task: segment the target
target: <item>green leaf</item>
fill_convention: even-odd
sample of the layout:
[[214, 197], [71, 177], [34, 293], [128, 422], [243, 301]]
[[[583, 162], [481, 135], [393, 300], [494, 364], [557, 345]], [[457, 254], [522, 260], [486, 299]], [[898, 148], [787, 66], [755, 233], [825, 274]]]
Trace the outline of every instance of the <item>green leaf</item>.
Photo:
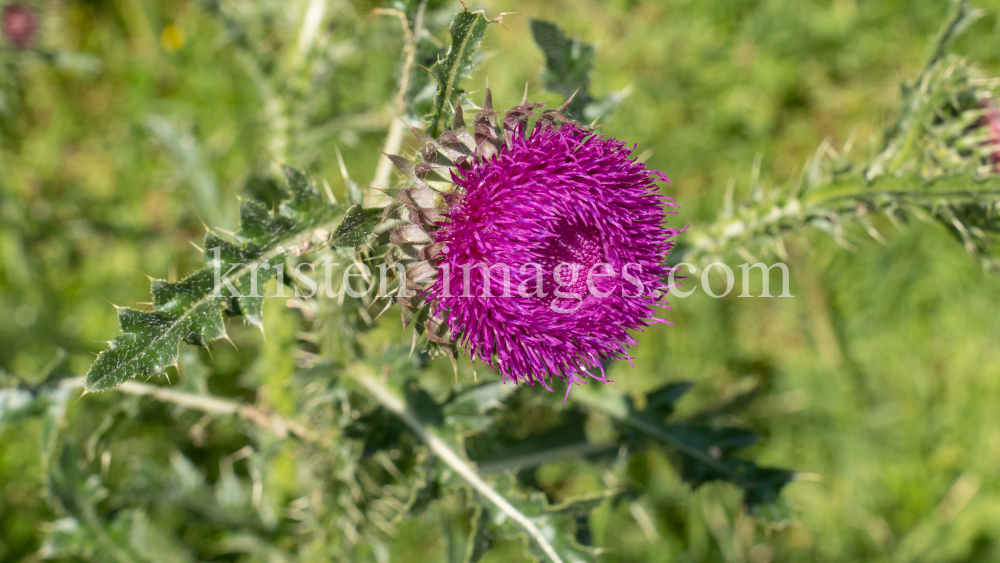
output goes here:
[[335, 247], [357, 247], [365, 243], [375, 227], [380, 223], [383, 209], [377, 208], [364, 209], [359, 205], [354, 205], [347, 212], [341, 224], [330, 237], [330, 244]]
[[263, 293], [266, 282], [276, 275], [286, 251], [285, 247], [307, 249], [316, 242], [317, 233], [332, 229], [343, 208], [328, 203], [299, 170], [282, 166], [288, 181], [290, 198], [280, 204], [278, 213], [269, 212], [259, 203], [244, 201], [240, 207], [241, 231], [235, 235], [235, 242], [228, 241], [211, 232], [205, 236], [204, 267], [179, 282], [153, 281], [153, 310], [147, 312], [119, 306], [118, 315], [123, 334], [112, 341], [107, 349], [100, 354], [87, 375], [86, 390], [92, 392], [113, 388], [139, 375], [149, 377], [164, 373], [166, 367], [177, 363], [180, 342], [203, 346], [226, 335], [226, 318], [233, 316], [243, 316], [246, 322], [259, 327], [262, 322]]
[[486, 414], [490, 411], [499, 407], [504, 399], [517, 390], [516, 386], [493, 381], [481, 384], [465, 389], [446, 403], [443, 408], [446, 423], [452, 426], [459, 432], [472, 433], [486, 428], [493, 420]]
[[[520, 512], [531, 520], [565, 563], [582, 563], [597, 560], [597, 552], [593, 548], [582, 544], [577, 538], [589, 536], [586, 532], [587, 516], [598, 504], [620, 492], [614, 490], [572, 499], [557, 505], [550, 504], [545, 495], [538, 491], [525, 491], [518, 485], [516, 477], [511, 472], [492, 477], [490, 485]], [[521, 538], [528, 552], [540, 561], [551, 560], [534, 540], [513, 520], [487, 504], [482, 504], [482, 515], [478, 516], [467, 555], [467, 561], [474, 563], [487, 552], [494, 538], [502, 536]]]
[[673, 403], [691, 387], [685, 383], [674, 383], [648, 393], [646, 410], [637, 410], [630, 398], [609, 392], [595, 392], [585, 388], [571, 394], [571, 398], [590, 408], [606, 413], [618, 422], [623, 433], [632, 441], [655, 440], [671, 446], [680, 457], [682, 477], [696, 487], [709, 481], [720, 480], [732, 482], [744, 490], [744, 502], [751, 511], [756, 512], [759, 507], [779, 501], [781, 488], [794, 479], [794, 472], [782, 469], [761, 467], [750, 461], [735, 457], [734, 454], [756, 442], [757, 435], [747, 430], [730, 427], [710, 427], [687, 423], [664, 424], [664, 420], [673, 410]]
[[668, 384], [651, 392], [647, 393], [646, 398], [647, 406], [642, 413], [654, 421], [661, 422], [671, 415], [674, 410], [674, 404], [688, 391], [694, 386], [689, 382], [677, 382]]
[[576, 120], [583, 119], [583, 109], [591, 100], [589, 89], [594, 56], [596, 50], [594, 45], [567, 37], [555, 23], [531, 18], [530, 25], [533, 39], [546, 58], [544, 77], [546, 88], [567, 98], [576, 94], [567, 111], [569, 117]]
[[437, 43], [428, 35], [422, 35], [419, 39], [410, 78], [410, 82], [407, 94], [407, 109], [411, 118], [420, 119], [431, 114], [434, 110], [437, 96], [438, 84], [436, 75], [425, 70], [433, 67], [446, 53], [445, 49]]
[[599, 453], [617, 452], [618, 444], [601, 445], [588, 442], [585, 431], [586, 415], [580, 408], [570, 408], [561, 412], [557, 423], [532, 431], [526, 435], [514, 433], [490, 420], [484, 422], [483, 427], [493, 422], [494, 432], [470, 436], [465, 443], [470, 459], [474, 460], [482, 473], [493, 474], [505, 471], [530, 469], [551, 461], [562, 458], [578, 458]]
[[460, 84], [472, 71], [474, 53], [481, 43], [489, 23], [481, 11], [474, 12], [462, 11], [456, 15], [450, 27], [450, 32], [452, 39], [451, 45], [444, 59], [439, 59], [431, 69], [438, 82], [437, 92], [431, 114], [428, 116], [429, 124], [427, 133], [436, 138], [442, 131], [442, 126], [449, 121], [461, 93]]
[[590, 92], [590, 81], [596, 49], [596, 45], [568, 37], [563, 32], [555, 23], [531, 18], [530, 25], [534, 41], [545, 56], [546, 64], [543, 74], [546, 88], [567, 98], [574, 97], [565, 113], [573, 120], [588, 123], [600, 117], [610, 115], [618, 106], [626, 95], [621, 92], [616, 92], [600, 98], [594, 98]]

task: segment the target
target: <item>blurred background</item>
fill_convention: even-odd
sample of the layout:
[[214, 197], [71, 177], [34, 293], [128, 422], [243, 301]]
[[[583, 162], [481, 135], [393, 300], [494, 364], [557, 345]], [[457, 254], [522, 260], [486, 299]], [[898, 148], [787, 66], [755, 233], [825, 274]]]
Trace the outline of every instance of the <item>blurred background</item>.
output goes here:
[[[304, 170], [344, 200], [349, 186], [338, 164], [338, 149], [354, 183], [371, 182], [393, 109], [404, 39], [398, 18], [376, 12], [381, 2], [26, 0], [18, 4], [37, 18], [38, 29], [23, 47], [5, 26], [0, 56], [0, 386], [33, 385], [54, 376], [81, 376], [118, 327], [112, 303], [131, 306], [150, 300], [148, 275], [175, 280], [201, 265], [201, 256], [190, 244], [204, 235], [203, 223], [236, 230], [238, 193], [273, 203], [280, 199], [272, 158]], [[938, 225], [911, 222], [904, 230], [887, 230], [884, 244], [859, 235], [848, 250], [818, 232], [787, 236], [793, 299], [708, 298], [699, 290], [661, 315], [676, 324], [655, 326], [639, 336], [634, 368], [615, 363], [611, 374], [619, 391], [637, 394], [682, 379], [697, 384], [677, 405], [679, 415], [736, 400], [746, 407], [727, 418], [764, 436], [750, 451], [759, 463], [803, 472], [783, 490], [787, 514], [765, 523], [744, 511], [736, 487], [713, 483], [692, 491], [663, 452], [654, 448], [633, 454], [623, 472], [640, 493], [633, 501], [600, 505], [590, 518], [593, 545], [607, 548], [606, 561], [1000, 561], [1000, 286]], [[601, 131], [632, 143], [671, 178], [681, 212], [670, 220], [677, 227], [713, 221], [730, 181], [737, 195], [747, 194], [755, 160], [764, 184], [793, 181], [824, 138], [838, 147], [850, 138], [861, 156], [874, 149], [900, 101], [900, 83], [917, 75], [951, 2], [834, 0], [612, 0], [468, 1], [469, 9], [512, 13], [488, 30], [477, 69], [465, 84], [475, 101], [488, 75], [497, 108], [515, 106], [528, 83], [530, 98], [558, 104], [563, 98], [543, 89], [544, 57], [532, 40], [529, 17], [553, 21], [572, 37], [597, 44], [592, 94], [629, 93]], [[229, 482], [261, 483], [276, 505], [296, 500], [308, 459], [291, 445], [271, 444], [269, 457], [256, 466], [232, 457], [251, 441], [235, 421], [214, 418], [195, 433], [202, 416], [106, 392], [70, 404], [63, 434], [80, 445], [81, 466], [101, 467], [102, 451], [114, 452], [98, 473], [118, 505], [100, 505], [102, 518], [127, 511], [150, 551], [137, 560], [283, 561], [286, 552], [309, 561], [295, 533], [233, 520], [237, 535], [191, 531], [159, 537], [190, 519], [224, 521], [248, 499], [223, 491]], [[96, 539], [90, 549], [59, 539], [61, 518], [43, 448], [51, 429], [42, 418], [29, 417], [0, 426], [0, 560], [133, 560]], [[230, 342], [184, 351], [179, 384], [254, 403], [289, 416], [296, 414], [299, 312], [269, 298], [266, 346], [257, 329], [233, 323]], [[418, 517], [402, 521], [359, 561], [452, 561], [448, 526]], [[157, 480], [134, 483], [134, 476], [183, 466], [197, 467], [219, 505], [202, 511], [170, 498], [146, 499]], [[994, 76], [1000, 63], [1000, 2], [978, 1], [985, 12], [953, 48]], [[601, 468], [567, 459], [544, 464], [533, 475], [539, 486], [555, 501], [606, 485]], [[442, 42], [459, 2], [430, 2], [425, 27]], [[521, 561], [519, 545], [500, 543], [483, 561]], [[397, 337], [399, 320], [388, 314], [367, 345]], [[447, 385], [453, 377], [448, 361], [437, 360], [422, 377]], [[315, 30], [299, 29], [309, 9], [322, 11]], [[586, 431], [600, 435], [603, 420], [591, 415]], [[464, 361], [458, 377], [472, 378], [472, 367]]]

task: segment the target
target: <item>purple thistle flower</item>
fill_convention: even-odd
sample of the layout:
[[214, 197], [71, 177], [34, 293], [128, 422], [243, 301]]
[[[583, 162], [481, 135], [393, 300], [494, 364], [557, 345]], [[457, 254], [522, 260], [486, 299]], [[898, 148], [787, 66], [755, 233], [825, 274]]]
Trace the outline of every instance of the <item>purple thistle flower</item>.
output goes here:
[[[391, 240], [402, 262], [407, 262], [406, 293], [398, 299], [403, 306], [404, 323], [425, 319], [418, 327], [440, 350], [457, 344], [501, 373], [503, 380], [549, 386], [552, 377], [577, 385], [589, 377], [606, 382], [603, 361], [629, 358], [627, 348], [637, 343], [628, 332], [666, 321], [654, 317], [657, 307], [668, 308], [664, 301], [670, 269], [665, 262], [678, 231], [665, 226], [665, 215], [677, 207], [671, 198], [659, 195], [656, 180], [669, 181], [664, 175], [629, 157], [634, 149], [619, 140], [593, 134], [592, 129], [567, 120], [559, 110], [543, 112], [530, 132], [527, 123], [539, 104], [526, 102], [508, 111], [499, 128], [488, 88], [482, 109], [476, 116], [470, 133], [459, 106], [452, 128], [436, 141], [418, 131], [424, 162], [415, 164], [400, 157], [391, 158], [416, 185], [399, 192], [399, 217], [412, 223], [394, 230]], [[431, 171], [450, 182], [431, 181]]]
[[986, 100], [983, 105], [986, 112], [982, 119], [989, 132], [989, 137], [986, 143], [989, 150], [990, 159], [994, 165], [995, 171], [1000, 172], [1000, 111], [995, 104], [988, 100]]
[[38, 17], [29, 7], [22, 4], [15, 3], [4, 7], [2, 14], [2, 33], [17, 49], [27, 49], [33, 44], [39, 25]]
[[[543, 383], [552, 376], [580, 382], [579, 372], [589, 367], [602, 371], [602, 361], [627, 356], [626, 348], [636, 343], [627, 331], [647, 327], [660, 300], [669, 271], [664, 262], [676, 232], [664, 226], [664, 210], [673, 200], [660, 196], [645, 165], [629, 159], [630, 151], [622, 141], [601, 138], [568, 124], [560, 128], [537, 125], [528, 137], [517, 136], [512, 146], [489, 159], [477, 159], [470, 169], [451, 174], [465, 194], [447, 214], [450, 220], [431, 236], [446, 248], [437, 264], [442, 274], [427, 294], [448, 314], [447, 325], [468, 351], [497, 368], [505, 380]], [[509, 283], [499, 270], [509, 271]], [[635, 282], [624, 279], [630, 273]]]

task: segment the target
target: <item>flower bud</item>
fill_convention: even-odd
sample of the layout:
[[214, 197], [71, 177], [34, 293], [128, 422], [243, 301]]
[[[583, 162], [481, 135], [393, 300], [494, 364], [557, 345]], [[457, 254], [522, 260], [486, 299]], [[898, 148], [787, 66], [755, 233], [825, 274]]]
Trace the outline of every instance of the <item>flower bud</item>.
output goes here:
[[9, 41], [18, 49], [28, 49], [34, 45], [39, 27], [39, 18], [33, 10], [24, 4], [15, 3], [4, 7], [2, 14], [2, 32], [4, 36]]

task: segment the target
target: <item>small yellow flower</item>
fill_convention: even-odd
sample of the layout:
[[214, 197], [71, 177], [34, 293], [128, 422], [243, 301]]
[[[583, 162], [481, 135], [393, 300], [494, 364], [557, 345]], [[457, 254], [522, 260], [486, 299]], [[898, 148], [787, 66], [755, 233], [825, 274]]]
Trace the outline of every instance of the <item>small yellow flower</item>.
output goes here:
[[162, 30], [160, 41], [162, 49], [169, 53], [177, 52], [182, 48], [185, 42], [185, 35], [183, 30], [177, 25], [170, 25]]

